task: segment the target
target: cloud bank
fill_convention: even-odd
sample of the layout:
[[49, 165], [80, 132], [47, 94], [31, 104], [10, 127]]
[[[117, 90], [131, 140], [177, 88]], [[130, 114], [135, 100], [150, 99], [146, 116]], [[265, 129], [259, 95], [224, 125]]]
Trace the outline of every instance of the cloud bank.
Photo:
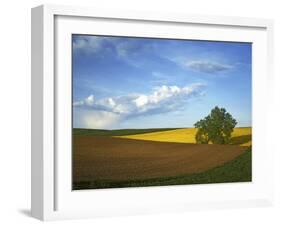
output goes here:
[[123, 96], [105, 98], [96, 100], [93, 94], [82, 100], [77, 101], [73, 103], [73, 107], [80, 113], [80, 126], [86, 128], [109, 128], [113, 125], [121, 121], [141, 116], [160, 114], [174, 111], [178, 111], [184, 108], [189, 100], [195, 97], [201, 96], [204, 85], [202, 84], [196, 83], [189, 86], [182, 87], [174, 86], [165, 86], [155, 87], [150, 94], [130, 94]]

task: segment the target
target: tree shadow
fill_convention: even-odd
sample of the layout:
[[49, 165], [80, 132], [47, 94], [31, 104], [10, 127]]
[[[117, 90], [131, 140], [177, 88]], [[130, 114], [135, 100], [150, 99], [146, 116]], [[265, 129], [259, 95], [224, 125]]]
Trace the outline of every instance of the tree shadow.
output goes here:
[[242, 136], [233, 137], [231, 138], [230, 143], [231, 144], [236, 145], [240, 145], [248, 142], [252, 140], [252, 135], [240, 135]]

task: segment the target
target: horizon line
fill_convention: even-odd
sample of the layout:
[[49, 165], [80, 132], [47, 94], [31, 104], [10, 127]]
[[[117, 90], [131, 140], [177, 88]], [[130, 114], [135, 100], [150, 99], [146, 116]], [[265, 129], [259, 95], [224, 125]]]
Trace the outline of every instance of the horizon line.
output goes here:
[[[72, 127], [72, 129], [81, 129], [96, 130], [124, 130], [133, 129], [131, 130], [136, 129], [134, 130], [141, 129], [192, 129], [194, 128], [195, 130], [195, 127], [159, 127], [143, 128], [125, 128], [113, 129], [109, 129], [93, 128], [82, 128]], [[252, 126], [239, 126], [237, 127], [236, 127], [233, 129], [238, 128], [252, 128]]]

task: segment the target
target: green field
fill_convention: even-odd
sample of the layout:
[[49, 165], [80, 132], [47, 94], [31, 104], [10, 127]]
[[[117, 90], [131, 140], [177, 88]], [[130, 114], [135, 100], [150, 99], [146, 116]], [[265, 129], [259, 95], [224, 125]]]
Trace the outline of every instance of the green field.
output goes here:
[[73, 131], [73, 135], [86, 135], [105, 136], [122, 136], [133, 135], [149, 133], [156, 132], [166, 131], [178, 129], [176, 128], [159, 128], [141, 129], [125, 129], [111, 130], [93, 129], [88, 129], [74, 128]]

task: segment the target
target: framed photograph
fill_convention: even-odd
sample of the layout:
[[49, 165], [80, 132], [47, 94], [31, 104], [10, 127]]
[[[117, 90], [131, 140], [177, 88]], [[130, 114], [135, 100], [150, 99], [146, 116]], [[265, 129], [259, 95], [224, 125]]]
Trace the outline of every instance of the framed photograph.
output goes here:
[[126, 12], [73, 7], [45, 5], [32, 9], [32, 216], [44, 220], [153, 213], [215, 208], [249, 207], [271, 205], [273, 200], [272, 167], [272, 150], [266, 136], [273, 79], [272, 68], [273, 22], [269, 20], [246, 18], [167, 14], [148, 12]]

